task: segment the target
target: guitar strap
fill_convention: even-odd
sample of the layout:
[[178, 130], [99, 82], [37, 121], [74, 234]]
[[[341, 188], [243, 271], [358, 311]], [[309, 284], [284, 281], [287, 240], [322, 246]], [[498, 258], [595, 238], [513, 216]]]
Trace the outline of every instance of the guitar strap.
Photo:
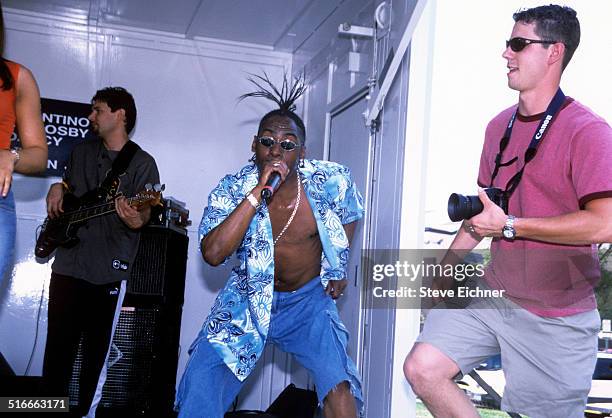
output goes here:
[[127, 169], [135, 154], [140, 148], [136, 143], [130, 140], [122, 148], [113, 162], [111, 169], [109, 171], [99, 187], [97, 195], [99, 199], [114, 198], [117, 193], [119, 185], [119, 178]]

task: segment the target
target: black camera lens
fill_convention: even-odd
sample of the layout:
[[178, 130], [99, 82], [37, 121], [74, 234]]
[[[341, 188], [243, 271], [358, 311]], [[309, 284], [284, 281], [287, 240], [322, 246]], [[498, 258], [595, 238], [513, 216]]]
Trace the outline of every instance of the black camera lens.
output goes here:
[[[484, 207], [478, 195], [470, 196], [464, 196], [453, 192], [449, 198], [447, 211], [450, 219], [454, 222], [462, 220], [469, 219], [483, 211]], [[485, 192], [491, 201], [502, 209], [507, 214], [508, 212], [508, 198], [507, 193], [498, 188], [491, 187], [484, 189]]]
[[482, 212], [483, 207], [482, 203], [477, 195], [473, 196], [466, 196], [456, 193], [450, 195], [448, 202], [448, 214], [450, 219], [454, 222], [470, 218]]

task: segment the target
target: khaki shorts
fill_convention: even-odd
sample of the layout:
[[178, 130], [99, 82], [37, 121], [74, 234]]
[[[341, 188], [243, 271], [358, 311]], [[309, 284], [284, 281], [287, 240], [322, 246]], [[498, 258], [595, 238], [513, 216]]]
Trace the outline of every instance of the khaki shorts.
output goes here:
[[479, 299], [464, 309], [434, 309], [429, 312], [422, 332], [416, 341], [432, 344], [456, 363], [463, 374], [467, 374], [490, 356], [501, 353], [502, 363], [506, 383], [501, 406], [503, 410], [525, 414], [533, 418], [583, 418], [596, 360], [597, 346], [597, 335], [600, 328], [600, 317], [596, 310], [565, 317], [541, 317], [531, 313], [506, 298]]

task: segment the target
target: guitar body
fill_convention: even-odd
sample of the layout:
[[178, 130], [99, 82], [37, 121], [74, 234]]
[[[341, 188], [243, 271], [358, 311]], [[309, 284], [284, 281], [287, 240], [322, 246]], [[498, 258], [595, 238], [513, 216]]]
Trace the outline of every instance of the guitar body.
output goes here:
[[[42, 226], [42, 228], [36, 242], [35, 253], [36, 257], [44, 258], [48, 257], [54, 250], [61, 246], [69, 248], [77, 244], [79, 240], [76, 235], [78, 228], [87, 222], [83, 220], [72, 220], [68, 217], [61, 217], [54, 219], [47, 217]], [[62, 206], [65, 213], [78, 211], [85, 206], [85, 202], [89, 202], [89, 196], [85, 195], [83, 198], [79, 198], [72, 194], [68, 193], [64, 196]]]
[[[79, 240], [76, 235], [78, 228], [86, 224], [88, 219], [115, 213], [114, 199], [109, 201], [97, 195], [97, 191], [87, 193], [80, 198], [68, 193], [64, 195], [62, 207], [64, 212], [58, 217], [53, 219], [46, 217], [36, 242], [35, 251], [36, 256], [42, 258], [48, 257], [59, 246], [68, 248], [75, 245]], [[159, 190], [146, 190], [127, 200], [131, 207], [138, 207], [146, 205], [160, 205], [162, 185], [148, 186], [157, 188]]]

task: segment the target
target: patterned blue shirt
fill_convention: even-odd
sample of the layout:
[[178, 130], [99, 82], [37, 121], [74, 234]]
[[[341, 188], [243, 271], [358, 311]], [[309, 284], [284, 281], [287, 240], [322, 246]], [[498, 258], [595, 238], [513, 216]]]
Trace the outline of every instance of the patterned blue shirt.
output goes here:
[[[204, 324], [206, 335], [211, 344], [238, 379], [242, 381], [250, 374], [263, 351], [269, 326], [274, 287], [274, 247], [271, 223], [267, 206], [263, 204], [253, 218], [236, 254], [240, 264], [234, 268], [224, 288], [219, 294], [209, 315]], [[323, 250], [320, 275], [322, 285], [326, 287], [329, 280], [340, 280], [345, 278], [349, 252], [349, 244], [343, 225], [356, 221], [363, 216], [362, 197], [351, 178], [349, 169], [337, 163], [313, 160], [304, 160], [304, 167], [299, 169], [301, 180], [315, 218]], [[258, 183], [259, 175], [256, 165], [249, 164], [233, 175], [226, 175], [211, 193], [200, 224], [199, 233], [200, 243], [204, 236], [226, 219]]]

